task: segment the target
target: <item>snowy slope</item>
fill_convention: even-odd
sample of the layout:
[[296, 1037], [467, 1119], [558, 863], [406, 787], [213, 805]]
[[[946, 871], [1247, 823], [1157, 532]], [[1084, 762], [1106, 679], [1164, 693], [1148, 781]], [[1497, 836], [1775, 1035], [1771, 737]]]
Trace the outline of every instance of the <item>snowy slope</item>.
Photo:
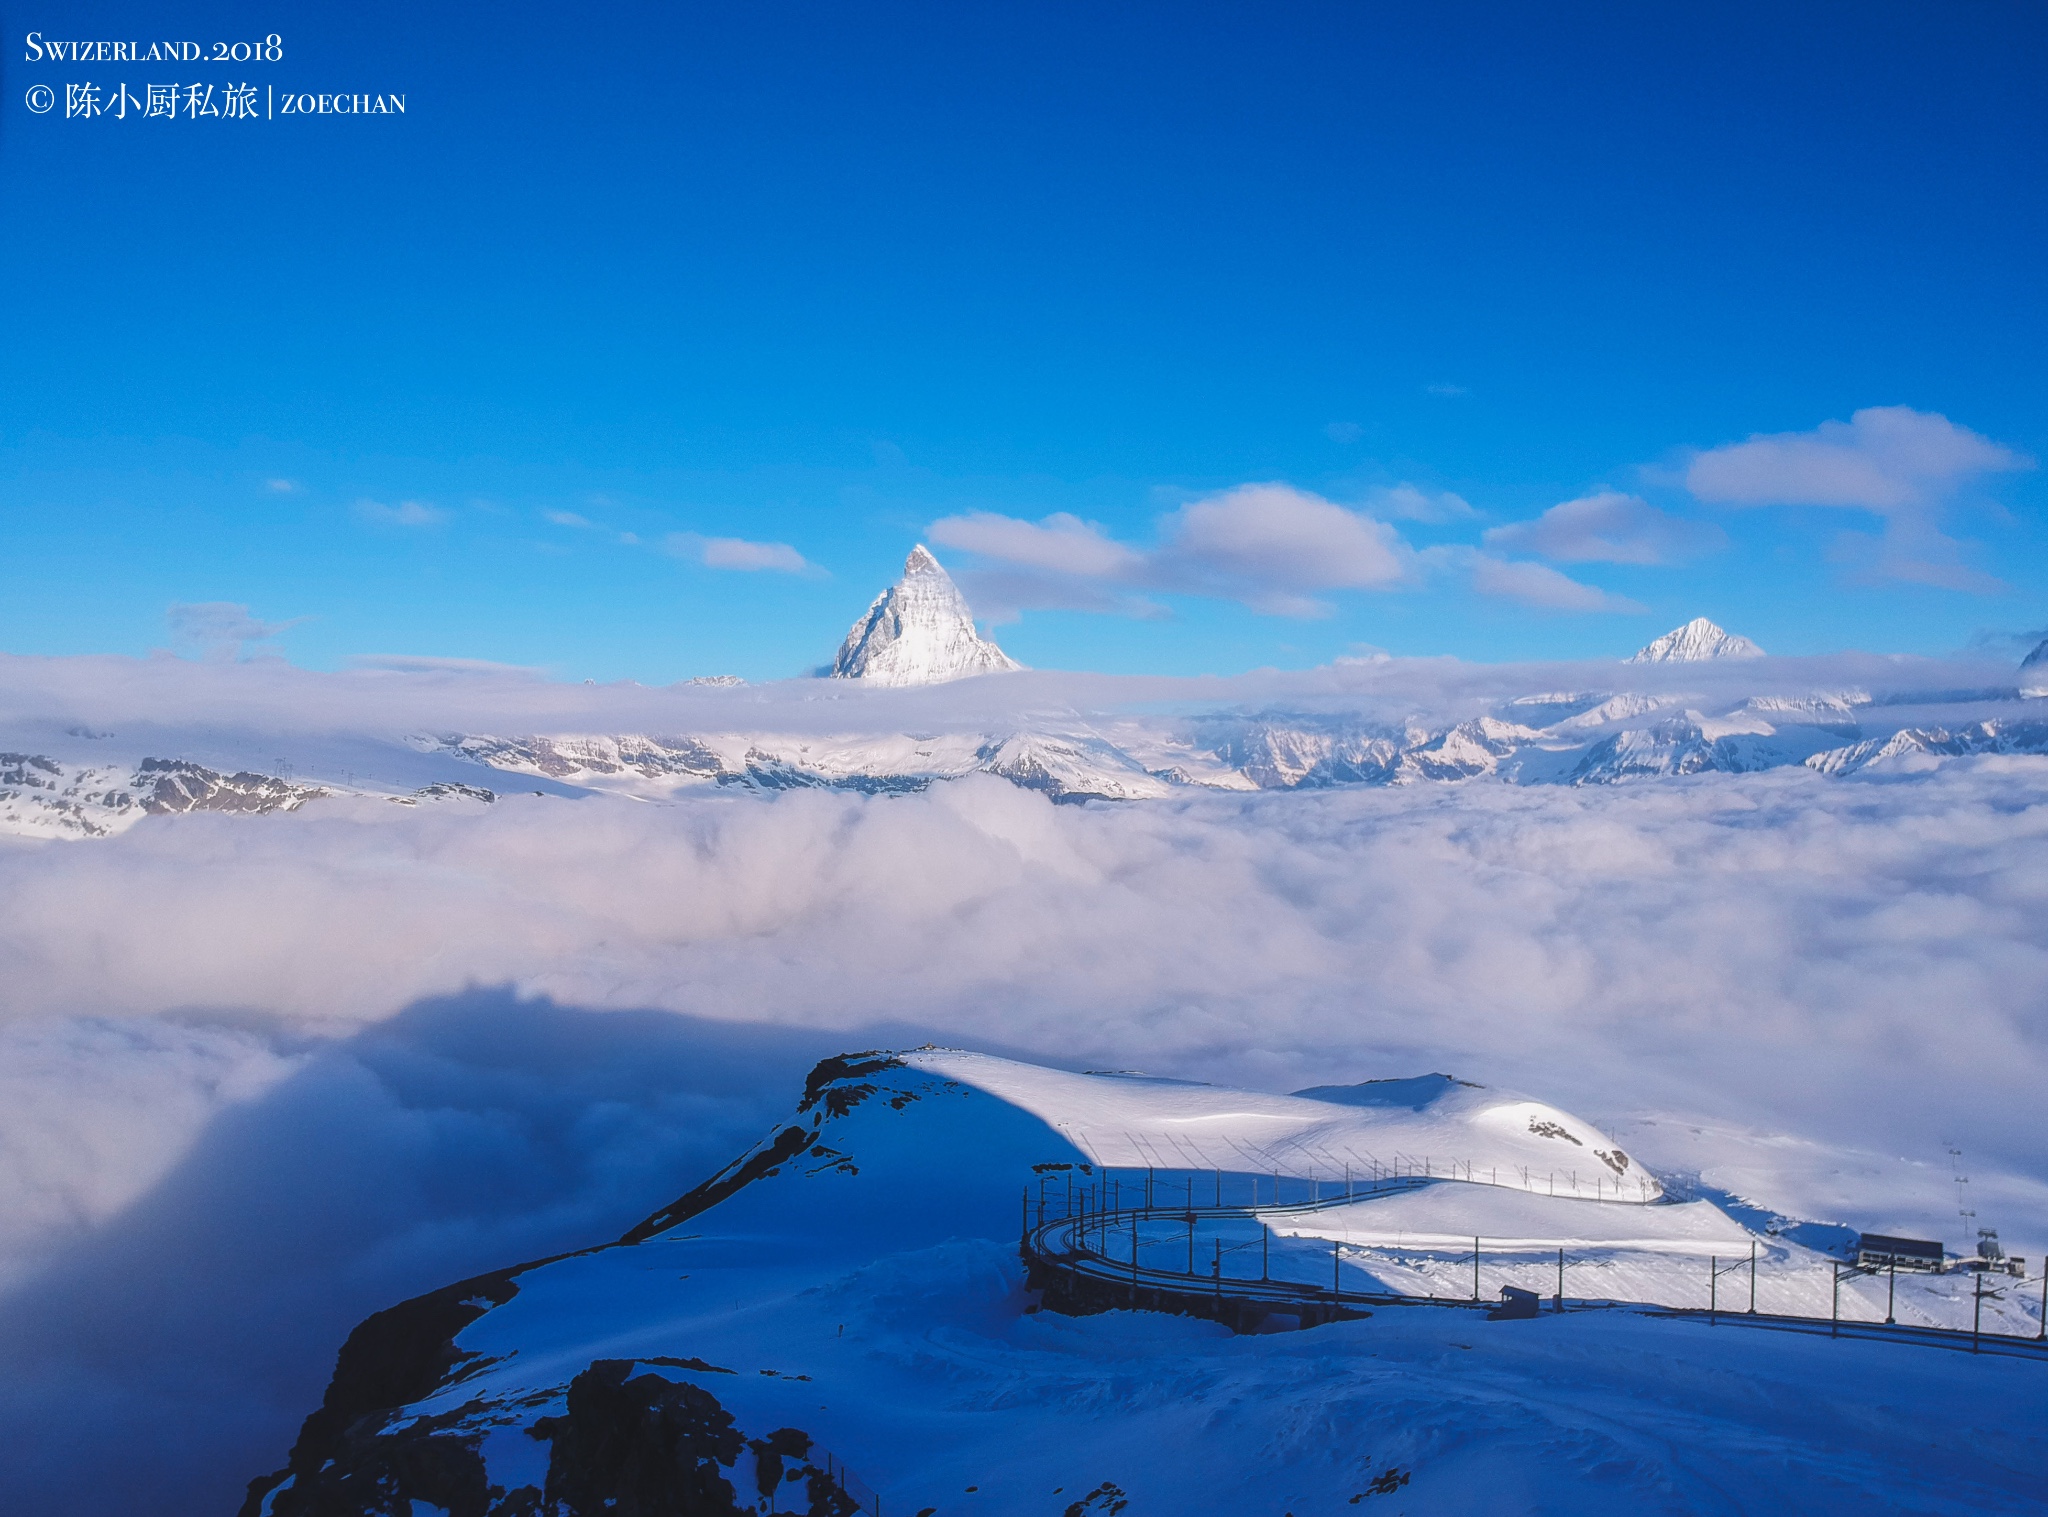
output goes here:
[[[2027, 1415], [1973, 1417], [1967, 1446], [1928, 1427], [1928, 1408], [1995, 1408], [2036, 1393], [2040, 1366], [1871, 1343], [1789, 1338], [1598, 1313], [1498, 1323], [1452, 1308], [1405, 1308], [1306, 1332], [1234, 1337], [1215, 1324], [1128, 1310], [1072, 1319], [1034, 1311], [1015, 1254], [1023, 1190], [1036, 1183], [1096, 1183], [1067, 1132], [1106, 1146], [1180, 1122], [1253, 1146], [1313, 1105], [1362, 1121], [1451, 1120], [1469, 1089], [1439, 1077], [1288, 1098], [1124, 1077], [1074, 1076], [947, 1050], [827, 1060], [777, 1134], [613, 1244], [459, 1283], [366, 1320], [348, 1340], [324, 1406], [309, 1417], [287, 1468], [251, 1484], [250, 1516], [440, 1510], [484, 1517], [633, 1510], [833, 1512], [836, 1486], [889, 1513], [1180, 1514], [1378, 1510], [1413, 1512], [2043, 1511], [2048, 1430]], [[1746, 1232], [1705, 1204], [1615, 1206], [1449, 1181], [1308, 1216], [1374, 1240], [1344, 1266], [1449, 1288], [1470, 1265], [1430, 1250], [1499, 1223], [1503, 1249], [1572, 1239], [1592, 1252], [1569, 1263], [1591, 1285], [1701, 1277], [1710, 1253], [1759, 1241], [1782, 1274], [1797, 1251]], [[1329, 1258], [1303, 1213], [1274, 1247], [1276, 1277]]]
[[1584, 1121], [1541, 1102], [1443, 1077], [1418, 1100], [1386, 1105], [1373, 1085], [1282, 1096], [1126, 1075], [1075, 1075], [979, 1054], [943, 1051], [908, 1053], [905, 1063], [983, 1090], [1039, 1118], [1099, 1167], [1199, 1170], [1312, 1178], [1326, 1182], [1411, 1174], [1453, 1176], [1487, 1185], [1634, 1202], [1656, 1201], [1663, 1190], [1615, 1141]]
[[955, 584], [928, 549], [920, 544], [908, 555], [901, 580], [880, 594], [847, 634], [830, 669], [831, 678], [862, 679], [879, 685], [900, 686], [934, 684], [981, 674], [1018, 670], [1023, 667], [975, 631], [971, 612]]

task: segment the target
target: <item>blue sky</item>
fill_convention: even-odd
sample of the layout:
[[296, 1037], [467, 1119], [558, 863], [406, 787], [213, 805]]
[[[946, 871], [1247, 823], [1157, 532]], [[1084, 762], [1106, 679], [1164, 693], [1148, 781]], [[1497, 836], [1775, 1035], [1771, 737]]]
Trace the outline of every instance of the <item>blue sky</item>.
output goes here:
[[[541, 665], [570, 678], [780, 677], [819, 663], [919, 538], [931, 538], [1011, 652], [1035, 666], [1184, 673], [1317, 664], [1362, 647], [1480, 659], [1604, 656], [1705, 613], [1779, 651], [1943, 651], [2048, 624], [2048, 282], [2046, 13], [2033, 5], [1724, 7], [610, 7], [597, 19], [556, 7], [10, 6], [1, 77], [0, 649], [39, 654], [235, 645], [324, 668], [363, 654], [417, 654]], [[404, 116], [67, 120], [63, 87], [248, 82], [282, 91], [404, 93]], [[281, 62], [178, 65], [27, 60], [24, 39], [252, 39], [277, 30]]]

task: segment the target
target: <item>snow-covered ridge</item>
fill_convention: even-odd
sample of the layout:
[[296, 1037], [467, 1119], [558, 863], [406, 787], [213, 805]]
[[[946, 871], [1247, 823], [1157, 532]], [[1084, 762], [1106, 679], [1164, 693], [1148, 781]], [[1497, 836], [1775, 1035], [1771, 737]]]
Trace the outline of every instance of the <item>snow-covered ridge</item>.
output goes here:
[[145, 816], [213, 812], [253, 815], [292, 810], [327, 793], [324, 789], [249, 771], [226, 774], [187, 761], [145, 758], [133, 767], [115, 764], [71, 764], [40, 754], [0, 753], [0, 830], [29, 836], [99, 838], [122, 832]]
[[[1545, 1103], [1444, 1077], [1316, 1088], [1289, 1096], [1133, 1076], [1070, 1073], [975, 1053], [933, 1049], [900, 1055], [905, 1064], [984, 1091], [1043, 1120], [1098, 1167], [1288, 1176], [1335, 1183], [1417, 1173], [1540, 1193], [1645, 1203], [1661, 1199], [1663, 1188], [1615, 1141], [1587, 1122]], [[1390, 1100], [1374, 1087], [1391, 1084], [1400, 1088]]]
[[1874, 738], [1815, 754], [1805, 761], [1808, 767], [1828, 775], [1850, 775], [1869, 770], [1908, 772], [1936, 767], [1943, 758], [1995, 754], [2048, 755], [2048, 718], [1992, 718], [1953, 730], [1944, 727], [1904, 728], [1885, 738]]

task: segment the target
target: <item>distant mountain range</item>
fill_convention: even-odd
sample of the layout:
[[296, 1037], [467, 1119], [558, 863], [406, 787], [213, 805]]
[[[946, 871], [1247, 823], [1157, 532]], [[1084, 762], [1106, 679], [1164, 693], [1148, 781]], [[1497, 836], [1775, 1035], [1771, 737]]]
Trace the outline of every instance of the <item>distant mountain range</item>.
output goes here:
[[[1146, 801], [1198, 793], [1472, 782], [1588, 786], [1803, 766], [1823, 776], [1920, 770], [1968, 755], [2048, 753], [2048, 653], [2044, 642], [2002, 684], [1952, 688], [1915, 683], [1915, 661], [1862, 661], [1863, 680], [1813, 680], [1814, 661], [1770, 660], [1755, 643], [1700, 617], [1615, 665], [1569, 665], [1570, 688], [1516, 692], [1494, 673], [1489, 695], [1446, 698], [1429, 661], [1389, 661], [1381, 674], [1350, 676], [1350, 696], [1194, 701], [1048, 699], [1050, 675], [1030, 674], [976, 631], [968, 606], [938, 561], [921, 545], [848, 635], [825, 679], [751, 688], [727, 676], [618, 697], [530, 680], [491, 705], [404, 706], [408, 675], [327, 676], [276, 666], [311, 689], [312, 729], [287, 741], [243, 688], [213, 717], [199, 717], [180, 698], [138, 734], [23, 715], [63, 700], [58, 685], [0, 696], [13, 713], [1, 734], [0, 833], [56, 838], [110, 837], [147, 817], [196, 812], [264, 814], [357, 797], [403, 804], [485, 804], [508, 792], [620, 796], [661, 804], [700, 790], [909, 792], [978, 773], [1068, 801]], [[132, 699], [154, 698], [166, 681], [277, 681], [279, 673], [171, 662], [122, 665]], [[887, 687], [870, 699], [829, 698], [854, 686]], [[348, 680], [353, 716], [330, 711]], [[361, 703], [367, 687], [393, 696], [391, 704]], [[65, 661], [38, 662], [39, 679]]]

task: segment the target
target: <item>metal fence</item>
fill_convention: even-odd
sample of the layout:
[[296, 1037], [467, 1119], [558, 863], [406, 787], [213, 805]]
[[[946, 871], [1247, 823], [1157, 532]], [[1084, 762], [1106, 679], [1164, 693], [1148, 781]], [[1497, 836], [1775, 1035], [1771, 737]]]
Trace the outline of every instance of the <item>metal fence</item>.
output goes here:
[[[1305, 1325], [1385, 1305], [1492, 1306], [1504, 1285], [1545, 1298], [1549, 1312], [1631, 1308], [1662, 1316], [1920, 1342], [2048, 1358], [2048, 1279], [1994, 1283], [1984, 1275], [1941, 1275], [1959, 1312], [1967, 1302], [1969, 1328], [1899, 1320], [1898, 1274], [1830, 1260], [1798, 1269], [1766, 1268], [1758, 1243], [1743, 1258], [1657, 1254], [1658, 1290], [1629, 1292], [1631, 1271], [1615, 1257], [1629, 1250], [1536, 1250], [1474, 1237], [1470, 1251], [1357, 1245], [1336, 1237], [1309, 1243], [1273, 1228], [1273, 1217], [1309, 1214], [1430, 1184], [1434, 1175], [1350, 1176], [1341, 1190], [1298, 1178], [1213, 1171], [1111, 1171], [1089, 1166], [1047, 1165], [1022, 1195], [1022, 1252], [1035, 1272], [1065, 1279], [1064, 1304], [1093, 1311], [1124, 1302], [1218, 1316], [1240, 1324], [1290, 1314]], [[1386, 1275], [1426, 1283], [1427, 1289], [1386, 1289]], [[1322, 1278], [1304, 1278], [1311, 1255], [1329, 1260]], [[2004, 1323], [2014, 1308], [2031, 1332], [2018, 1333]], [[1878, 1282], [1883, 1284], [1883, 1316], [1875, 1316]], [[1369, 1264], [1373, 1286], [1356, 1282]], [[1908, 1287], [1925, 1297], [1923, 1278]]]

